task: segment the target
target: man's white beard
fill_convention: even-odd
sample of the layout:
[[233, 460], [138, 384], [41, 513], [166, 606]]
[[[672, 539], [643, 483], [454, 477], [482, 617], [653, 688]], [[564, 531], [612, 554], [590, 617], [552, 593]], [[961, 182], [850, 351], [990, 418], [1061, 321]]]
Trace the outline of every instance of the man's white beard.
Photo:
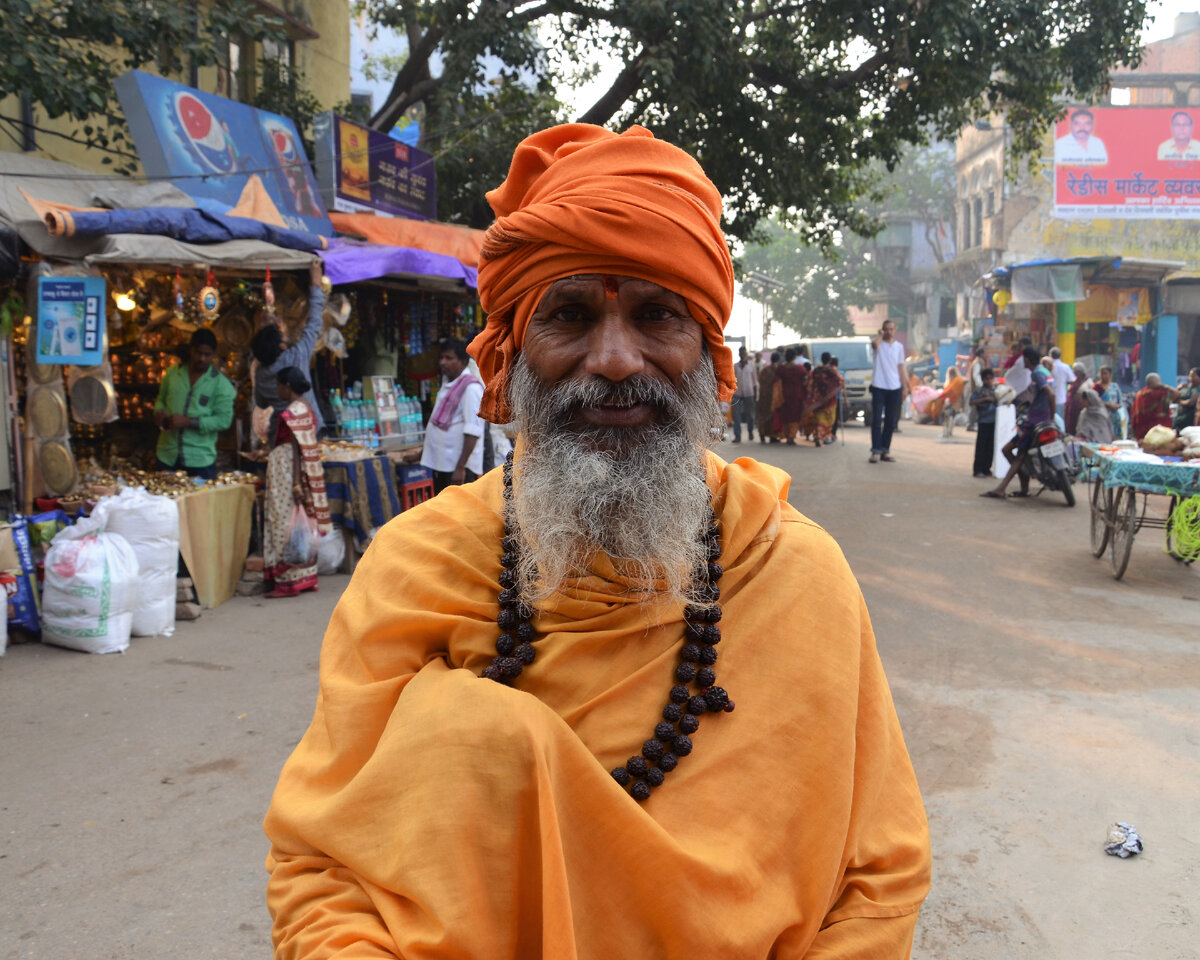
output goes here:
[[[520, 560], [516, 570], [522, 599], [539, 606], [574, 577], [588, 575], [590, 561], [598, 550], [607, 555], [635, 594], [672, 603], [687, 603], [694, 570], [708, 558], [702, 535], [710, 520], [705, 455], [720, 419], [713, 363], [706, 350], [698, 367], [686, 375], [678, 391], [659, 380], [642, 377], [614, 383], [599, 377], [547, 386], [536, 377], [520, 355], [509, 378], [508, 397], [522, 444], [515, 466], [511, 499], [520, 541]], [[657, 409], [651, 424], [634, 428], [593, 427], [581, 422], [578, 413], [585, 406], [647, 402]]]

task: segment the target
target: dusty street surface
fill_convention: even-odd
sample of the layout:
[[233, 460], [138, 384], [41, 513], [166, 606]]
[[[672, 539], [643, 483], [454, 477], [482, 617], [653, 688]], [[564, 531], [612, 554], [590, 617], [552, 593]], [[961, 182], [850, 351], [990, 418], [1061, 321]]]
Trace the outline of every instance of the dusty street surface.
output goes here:
[[[845, 447], [719, 446], [721, 456], [758, 455], [793, 473], [792, 502], [838, 538], [863, 586], [928, 807], [935, 854], [934, 888], [918, 928], [915, 957], [988, 959], [1200, 958], [1196, 867], [1200, 838], [1200, 575], [1163, 555], [1160, 530], [1141, 534], [1123, 582], [1088, 551], [1086, 506], [1066, 510], [1057, 494], [1026, 502], [980, 500], [985, 483], [969, 478], [972, 434], [939, 445], [934, 428], [907, 425], [892, 447], [899, 463], [868, 465], [866, 431], [848, 427]], [[333, 577], [318, 594], [284, 601], [236, 600], [167, 638], [136, 640], [126, 655], [95, 657], [38, 645], [14, 646], [0, 663], [0, 879], [0, 960], [267, 957], [270, 952], [260, 822], [279, 768], [312, 714], [321, 630], [345, 580]], [[1105, 856], [1100, 848], [1110, 820], [1133, 821], [1147, 841], [1146, 853], [1128, 862]]]

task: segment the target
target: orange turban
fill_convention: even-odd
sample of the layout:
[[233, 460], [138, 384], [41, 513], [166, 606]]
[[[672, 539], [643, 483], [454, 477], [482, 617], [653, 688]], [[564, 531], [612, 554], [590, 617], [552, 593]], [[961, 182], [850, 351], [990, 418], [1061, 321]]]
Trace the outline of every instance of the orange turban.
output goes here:
[[590, 124], [569, 124], [546, 129], [527, 138], [516, 149], [506, 182], [486, 195], [498, 218], [486, 233], [480, 257], [478, 297], [488, 316], [485, 328], [468, 347], [487, 383], [480, 415], [496, 423], [511, 419], [505, 396], [505, 378], [521, 346], [531, 316], [552, 282], [571, 275], [593, 273], [627, 276], [650, 281], [681, 296], [701, 326], [713, 359], [722, 399], [728, 399], [735, 386], [732, 357], [722, 335], [733, 303], [733, 266], [720, 224], [721, 197], [694, 158], [636, 125], [620, 135]]

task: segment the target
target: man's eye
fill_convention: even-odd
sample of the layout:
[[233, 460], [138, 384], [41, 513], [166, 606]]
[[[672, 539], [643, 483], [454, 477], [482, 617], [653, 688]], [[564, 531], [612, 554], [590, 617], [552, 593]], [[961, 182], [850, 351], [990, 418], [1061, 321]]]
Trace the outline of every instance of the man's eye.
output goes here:
[[659, 306], [648, 306], [642, 310], [640, 315], [643, 320], [650, 323], [660, 323], [677, 318], [676, 312], [670, 308]]
[[553, 312], [551, 319], [557, 323], [568, 324], [576, 324], [584, 322], [586, 319], [585, 313], [580, 309], [572, 307], [562, 307]]

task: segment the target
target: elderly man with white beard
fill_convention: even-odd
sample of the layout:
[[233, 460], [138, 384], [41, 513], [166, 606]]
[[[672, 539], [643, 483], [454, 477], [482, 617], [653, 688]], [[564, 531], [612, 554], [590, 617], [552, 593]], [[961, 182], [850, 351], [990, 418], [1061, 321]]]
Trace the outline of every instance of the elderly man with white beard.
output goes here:
[[720, 225], [720, 196], [693, 158], [636, 127], [620, 135], [583, 124], [543, 130], [518, 146], [507, 181], [488, 196], [497, 216], [482, 248], [479, 290], [488, 325], [470, 346], [486, 384], [480, 415], [518, 426], [517, 449], [504, 466], [400, 516], [378, 534], [336, 610], [324, 640], [316, 715], [282, 774], [264, 827], [271, 841], [268, 894], [277, 957], [548, 957], [900, 958], [909, 956], [919, 907], [929, 887], [929, 848], [924, 813], [860, 591], [834, 541], [787, 504], [788, 475], [747, 458], [727, 464], [706, 448], [735, 380], [722, 333], [732, 305], [732, 267]]

